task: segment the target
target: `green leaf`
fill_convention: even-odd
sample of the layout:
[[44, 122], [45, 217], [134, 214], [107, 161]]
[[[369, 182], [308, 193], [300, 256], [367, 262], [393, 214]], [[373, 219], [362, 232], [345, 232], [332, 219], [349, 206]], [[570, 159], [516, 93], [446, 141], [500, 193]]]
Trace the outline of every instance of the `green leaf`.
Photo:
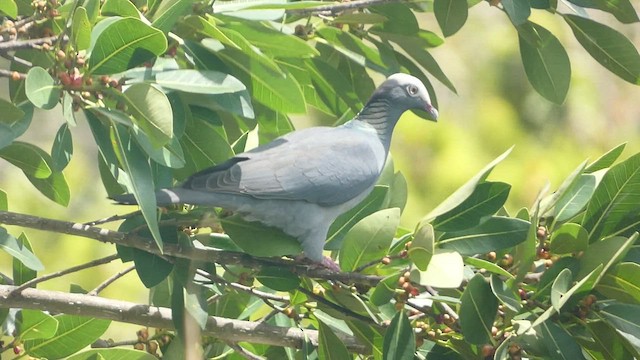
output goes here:
[[148, 160], [134, 141], [126, 129], [121, 126], [117, 125], [110, 128], [110, 137], [115, 152], [122, 167], [129, 176], [131, 190], [139, 206], [158, 248], [162, 249], [162, 239], [159, 232], [158, 221], [156, 206], [157, 205], [154, 190], [154, 182]]
[[555, 310], [559, 312], [564, 304], [567, 302], [568, 298], [563, 298], [571, 287], [571, 283], [573, 279], [572, 273], [570, 269], [564, 268], [558, 275], [552, 285], [551, 290], [551, 303]]
[[161, 257], [157, 255], [141, 250], [133, 248], [132, 250], [133, 258], [135, 265], [135, 269], [138, 276], [146, 288], [152, 288], [160, 283], [170, 274], [174, 267], [173, 263], [169, 262]]
[[27, 175], [28, 180], [44, 195], [51, 200], [65, 207], [69, 204], [70, 198], [70, 191], [64, 175], [62, 172], [53, 172], [48, 178], [38, 178]]
[[416, 345], [415, 338], [412, 327], [409, 320], [404, 312], [402, 311], [396, 313], [385, 333], [383, 345], [383, 359], [388, 360], [410, 360], [414, 359], [414, 353], [416, 349]]
[[16, 329], [17, 333], [16, 338], [20, 341], [24, 341], [36, 339], [47, 339], [54, 336], [58, 328], [58, 322], [54, 317], [39, 310], [22, 309], [17, 315], [16, 322]]
[[331, 226], [328, 233], [328, 238], [324, 248], [327, 250], [337, 250], [341, 249], [344, 237], [347, 233], [357, 222], [381, 209], [382, 208], [389, 190], [388, 186], [376, 185], [371, 193], [357, 206], [338, 217]]
[[157, 360], [157, 357], [147, 352], [132, 349], [120, 348], [111, 348], [109, 349], [94, 349], [75, 354], [67, 358], [67, 360], [138, 360]]
[[139, 18], [140, 14], [135, 5], [131, 1], [127, 0], [105, 0], [100, 10], [103, 16], [117, 16]]
[[10, 125], [23, 118], [25, 114], [19, 107], [15, 105], [11, 102], [4, 99], [0, 98], [0, 113], [4, 115], [2, 117], [0, 120], [0, 124]]
[[[33, 279], [37, 276], [37, 272], [34, 270], [28, 267], [21, 261], [14, 257], [12, 263], [13, 273], [13, 277], [14, 285], [19, 286]], [[26, 234], [22, 233], [17, 240], [18, 246], [27, 250], [31, 252], [35, 257], [35, 254], [29, 241]]]
[[600, 266], [604, 266], [603, 273], [622, 260], [635, 241], [638, 237], [638, 233], [635, 233], [634, 235], [628, 238], [620, 237], [611, 237], [591, 244], [584, 253], [580, 259], [580, 270], [577, 277], [579, 279], [585, 276], [594, 269]]
[[466, 0], [434, 0], [433, 9], [436, 19], [445, 37], [453, 35], [463, 26], [467, 19], [468, 15], [468, 6]]
[[24, 346], [26, 353], [31, 356], [38, 357], [43, 357], [53, 359], [66, 357], [93, 343], [105, 332], [112, 321], [101, 319], [77, 316], [73, 315], [59, 315], [54, 317], [58, 322], [58, 327], [54, 336], [50, 338], [25, 341]]
[[582, 7], [597, 9], [608, 12], [616, 17], [621, 22], [627, 24], [640, 21], [639, 20], [637, 13], [629, 0], [614, 0], [616, 1], [608, 0], [569, 0], [570, 2]]
[[14, 141], [14, 142], [0, 150], [0, 157], [21, 169], [26, 175], [38, 178], [46, 178], [52, 175], [52, 171], [49, 165], [49, 155], [45, 152], [36, 146], [28, 143]]
[[640, 171], [640, 153], [612, 167], [604, 176], [597, 187], [587, 207], [582, 225], [589, 231], [590, 241], [593, 242], [604, 237], [633, 231], [637, 229], [640, 222]]
[[426, 224], [420, 223], [414, 234], [411, 246], [408, 251], [408, 256], [418, 269], [422, 271], [426, 271], [429, 263], [435, 251], [435, 236], [433, 226], [430, 224]]
[[400, 212], [398, 208], [381, 210], [364, 218], [354, 225], [345, 236], [343, 245], [339, 255], [339, 260], [341, 271], [354, 271], [359, 267], [372, 261], [383, 257], [387, 254], [396, 230], [399, 224]]
[[632, 344], [636, 350], [640, 348], [640, 306], [629, 304], [614, 304], [606, 307], [598, 313], [606, 320], [606, 322], [611, 326], [624, 338]]
[[80, 6], [74, 11], [71, 32], [71, 36], [72, 42], [77, 50], [85, 50], [89, 48], [91, 41], [91, 23], [88, 17], [87, 8]]
[[329, 326], [318, 320], [319, 329], [318, 342], [318, 355], [320, 359], [334, 360], [350, 359], [352, 357], [344, 344], [334, 333]]
[[564, 18], [570, 26], [576, 38], [590, 55], [603, 66], [624, 80], [634, 84], [640, 84], [640, 55], [631, 41], [622, 34], [615, 30], [601, 23], [575, 15], [564, 15]]
[[233, 93], [241, 91], [246, 89], [245, 85], [233, 76], [218, 71], [206, 70], [182, 69], [183, 70], [166, 71], [157, 73], [155, 77], [156, 83], [164, 88], [168, 89], [177, 90], [190, 93], [211, 94]]
[[507, 308], [514, 312], [518, 312], [522, 307], [521, 300], [519, 296], [503, 281], [496, 275], [492, 274], [490, 278], [490, 283], [491, 289], [496, 298]]
[[[569, 87], [571, 75], [571, 69], [568, 56], [564, 48], [559, 41], [553, 34], [543, 27], [532, 22], [526, 22], [517, 27], [519, 36], [520, 52], [526, 75], [532, 85], [537, 92], [547, 99], [557, 104], [562, 104], [566, 97]], [[525, 3], [521, 1], [509, 0], [518, 3]]]
[[610, 150], [587, 166], [584, 170], [585, 173], [592, 173], [597, 171], [603, 169], [610, 167], [616, 161], [623, 151], [627, 143], [623, 143]]
[[267, 266], [269, 267], [262, 267], [258, 273], [255, 276], [258, 281], [271, 289], [278, 291], [288, 291], [296, 289], [300, 284], [300, 278], [287, 269], [280, 267]]
[[1, 3], [0, 4], [0, 13], [2, 13], [7, 16], [11, 18], [16, 19], [18, 15], [18, 8], [15, 1], [13, 0], [8, 0]]
[[553, 215], [555, 215], [554, 222], [560, 222], [567, 221], [580, 213], [591, 199], [596, 188], [597, 181], [595, 176], [591, 174], [581, 174], [572, 185], [559, 199], [553, 211]]
[[91, 37], [96, 39], [91, 49], [88, 64], [90, 73], [97, 75], [118, 73], [139, 65], [146, 61], [164, 53], [167, 48], [167, 39], [161, 31], [150, 26], [135, 18], [124, 18], [110, 17], [110, 22], [103, 27], [96, 26], [92, 32]]
[[8, 201], [6, 192], [5, 192], [0, 189], [0, 211], [7, 211], [8, 209]]
[[26, 246], [19, 243], [17, 239], [8, 233], [4, 228], [0, 227], [0, 248], [32, 270], [39, 271], [44, 269], [43, 265], [40, 261]]
[[508, 0], [501, 0], [501, 3], [505, 11], [514, 25], [518, 26], [525, 23], [529, 17], [531, 13], [531, 9], [528, 1]]
[[458, 251], [461, 255], [468, 255], [481, 254], [514, 246], [526, 240], [530, 223], [521, 219], [494, 216], [487, 220], [478, 226], [473, 228], [461, 231], [444, 233], [437, 243], [437, 246], [444, 249], [450, 249]]
[[631, 360], [635, 358], [625, 348], [624, 340], [616, 334], [616, 330], [609, 326], [603, 321], [596, 322], [589, 322], [586, 326], [593, 340], [593, 347], [590, 347], [604, 356], [604, 359], [611, 360]]
[[464, 263], [461, 255], [455, 251], [439, 249], [436, 248], [434, 253], [425, 271], [421, 271], [416, 268], [411, 269], [410, 279], [414, 282], [424, 286], [430, 286], [440, 288], [458, 288], [464, 279]]
[[[177, 136], [172, 137], [169, 143], [160, 148], [155, 147], [151, 142], [148, 136], [142, 132], [140, 128], [133, 125], [132, 130], [137, 142], [144, 151], [152, 160], [161, 165], [169, 168], [176, 169], [183, 168], [186, 162], [183, 151]], [[173, 184], [169, 184], [166, 186], [170, 186]]]
[[498, 301], [492, 291], [490, 286], [482, 275], [476, 274], [469, 282], [462, 295], [460, 309], [459, 313], [461, 330], [465, 341], [474, 344], [482, 344], [489, 343], [492, 337], [491, 331], [498, 308]]
[[640, 304], [640, 264], [629, 262], [623, 262], [610, 269], [602, 278], [602, 279], [596, 287], [596, 290], [609, 298], [616, 299], [622, 302]]
[[575, 253], [586, 250], [589, 245], [587, 232], [583, 227], [578, 224], [572, 223], [566, 223], [551, 233], [549, 249], [552, 254], [568, 254]]
[[266, 23], [260, 23], [253, 21], [248, 21], [244, 22], [229, 22], [225, 24], [225, 29], [231, 29], [239, 33], [254, 46], [275, 57], [292, 57], [296, 58], [316, 56], [319, 55], [318, 51], [307, 42], [296, 36], [292, 36], [266, 25]]
[[159, 5], [153, 16], [152, 26], [166, 33], [170, 31], [179, 19], [181, 17], [189, 13], [193, 6], [193, 0], [166, 0], [159, 3]]
[[565, 330], [551, 321], [546, 321], [538, 326], [538, 327], [542, 336], [541, 340], [549, 352], [551, 359], [585, 359], [581, 348], [573, 337]]
[[496, 165], [509, 155], [512, 149], [512, 147], [484, 167], [480, 172], [475, 175], [434, 209], [424, 218], [426, 221], [430, 221], [443, 214], [444, 214], [458, 206], [472, 194], [479, 183], [485, 180], [486, 178]]
[[379, 27], [382, 31], [390, 33], [406, 35], [416, 35], [420, 30], [419, 25], [415, 15], [407, 4], [400, 3], [388, 4], [383, 4], [372, 6], [371, 10], [378, 14], [382, 14], [386, 20], [383, 25]]
[[36, 66], [30, 69], [25, 80], [25, 93], [30, 102], [36, 107], [47, 110], [52, 109], [58, 104], [61, 94], [61, 85], [56, 85], [55, 81], [44, 68]]
[[160, 147], [168, 143], [173, 136], [173, 114], [170, 102], [164, 93], [151, 85], [144, 83], [136, 83], [131, 86], [123, 93], [127, 103], [129, 111], [133, 116], [140, 128], [146, 133], [150, 140], [156, 147]]
[[514, 279], [514, 275], [510, 273], [506, 270], [498, 265], [492, 262], [478, 258], [474, 257], [464, 257], [464, 263], [471, 266], [475, 267], [477, 269], [483, 269], [494, 274], [504, 276], [510, 279]]
[[376, 306], [381, 306], [385, 304], [389, 303], [395, 294], [395, 290], [397, 287], [400, 276], [399, 272], [386, 277], [377, 284], [374, 289], [369, 299], [372, 304]]
[[269, 227], [258, 222], [250, 222], [243, 220], [238, 214], [233, 216], [224, 218], [220, 220], [225, 232], [229, 235], [233, 242], [246, 252], [255, 256], [266, 257], [288, 255], [298, 254], [302, 251], [299, 242], [294, 238], [286, 234], [279, 229], [273, 227]]
[[509, 184], [498, 182], [485, 182], [477, 185], [472, 194], [456, 207], [445, 213], [436, 217], [432, 223], [434, 228], [438, 231], [459, 231], [479, 225], [486, 217], [494, 214], [501, 209], [507, 199], [511, 187]]
[[51, 154], [51, 165], [54, 171], [59, 172], [63, 170], [67, 165], [71, 159], [73, 152], [73, 146], [71, 134], [69, 130], [68, 124], [66, 123], [61, 126], [56, 134], [52, 147]]

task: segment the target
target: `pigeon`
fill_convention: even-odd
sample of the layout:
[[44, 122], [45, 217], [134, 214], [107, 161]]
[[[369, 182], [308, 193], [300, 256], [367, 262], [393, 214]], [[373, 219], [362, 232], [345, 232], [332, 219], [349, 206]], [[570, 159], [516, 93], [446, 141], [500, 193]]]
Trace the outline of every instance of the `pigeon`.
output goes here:
[[[315, 127], [294, 131], [244, 153], [238, 154], [224, 162], [196, 173], [179, 186], [156, 191], [157, 205], [184, 204], [217, 207], [239, 214], [247, 221], [255, 221], [278, 228], [299, 240], [304, 256], [313, 262], [337, 271], [337, 265], [329, 258], [323, 256], [323, 249], [329, 228], [336, 218], [359, 204], [373, 189], [384, 167], [389, 151], [393, 129], [401, 115], [408, 110], [425, 110], [427, 119], [437, 121], [438, 111], [431, 103], [429, 95], [423, 83], [415, 77], [404, 73], [397, 73], [388, 77], [374, 92], [362, 110], [351, 120], [337, 127]], [[125, 204], [136, 204], [132, 193], [113, 197], [117, 202]]]

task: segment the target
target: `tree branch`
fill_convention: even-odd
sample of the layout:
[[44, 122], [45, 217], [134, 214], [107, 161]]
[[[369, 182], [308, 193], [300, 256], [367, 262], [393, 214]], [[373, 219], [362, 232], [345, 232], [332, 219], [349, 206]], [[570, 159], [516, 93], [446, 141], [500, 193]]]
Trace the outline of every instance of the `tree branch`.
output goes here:
[[37, 47], [45, 43], [51, 44], [57, 40], [59, 36], [55, 36], [39, 38], [24, 40], [15, 40], [0, 42], [0, 51], [7, 51], [23, 49], [29, 49]]
[[242, 265], [246, 267], [259, 269], [265, 266], [277, 266], [290, 269], [293, 273], [312, 278], [338, 281], [350, 284], [360, 284], [370, 286], [376, 286], [383, 278], [379, 276], [337, 272], [322, 268], [301, 264], [292, 260], [277, 258], [257, 258], [244, 253], [228, 251], [222, 251], [209, 248], [199, 248], [185, 247], [178, 244], [171, 244], [165, 243], [162, 252], [157, 248], [152, 240], [132, 233], [125, 233], [79, 223], [63, 221], [4, 211], [0, 211], [0, 224], [12, 225], [78, 236], [92, 239], [107, 243], [112, 243], [143, 250], [156, 255], [165, 255], [189, 259], [194, 261], [211, 262], [222, 264]]
[[[0, 285], [0, 308], [19, 308], [34, 309], [106, 319], [157, 328], [174, 329], [170, 309], [87, 295], [35, 289], [31, 288], [16, 292], [17, 286]], [[235, 343], [244, 341], [270, 345], [302, 348], [306, 337], [314, 346], [318, 346], [318, 331], [295, 328], [280, 327], [261, 323], [209, 316], [205, 329], [202, 334], [216, 337], [222, 340]], [[337, 334], [350, 351], [363, 354], [371, 353], [368, 349], [354, 338]]]

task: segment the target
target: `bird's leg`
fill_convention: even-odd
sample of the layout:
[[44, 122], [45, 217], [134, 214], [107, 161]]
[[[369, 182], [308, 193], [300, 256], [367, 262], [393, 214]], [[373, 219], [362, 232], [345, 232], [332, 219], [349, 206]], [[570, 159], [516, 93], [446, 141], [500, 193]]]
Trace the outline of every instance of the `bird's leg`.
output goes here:
[[336, 262], [331, 258], [327, 256], [324, 256], [323, 259], [320, 264], [325, 267], [332, 271], [339, 272], [341, 271], [340, 268]]

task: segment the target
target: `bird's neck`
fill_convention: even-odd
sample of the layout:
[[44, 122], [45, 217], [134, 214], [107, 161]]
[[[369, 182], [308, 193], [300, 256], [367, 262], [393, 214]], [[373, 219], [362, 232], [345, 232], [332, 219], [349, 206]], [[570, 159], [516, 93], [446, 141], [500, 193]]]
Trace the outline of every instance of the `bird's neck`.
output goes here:
[[381, 141], [387, 150], [389, 149], [392, 133], [395, 126], [401, 114], [402, 113], [394, 109], [394, 108], [388, 99], [372, 98], [359, 113], [355, 116], [354, 120], [362, 121], [372, 126], [376, 130]]

